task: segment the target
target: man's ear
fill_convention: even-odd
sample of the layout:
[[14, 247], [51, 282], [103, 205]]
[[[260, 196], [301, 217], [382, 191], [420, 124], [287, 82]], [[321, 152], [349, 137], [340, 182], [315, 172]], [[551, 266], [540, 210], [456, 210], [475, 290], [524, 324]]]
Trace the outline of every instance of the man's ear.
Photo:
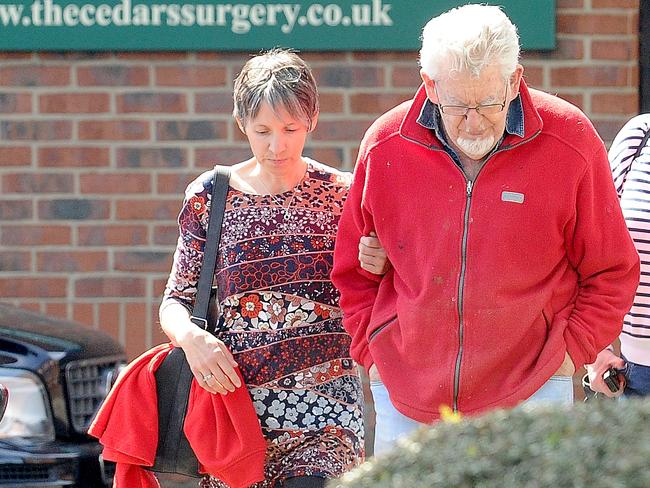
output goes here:
[[437, 104], [439, 103], [434, 87], [435, 87], [435, 81], [426, 74], [424, 70], [420, 70], [420, 75], [424, 85], [427, 96], [432, 103]]
[[524, 69], [522, 65], [518, 64], [513, 73], [510, 77], [509, 84], [510, 82], [510, 92], [511, 94], [510, 101], [514, 100], [518, 96], [520, 87], [520, 83], [522, 79], [523, 75]]

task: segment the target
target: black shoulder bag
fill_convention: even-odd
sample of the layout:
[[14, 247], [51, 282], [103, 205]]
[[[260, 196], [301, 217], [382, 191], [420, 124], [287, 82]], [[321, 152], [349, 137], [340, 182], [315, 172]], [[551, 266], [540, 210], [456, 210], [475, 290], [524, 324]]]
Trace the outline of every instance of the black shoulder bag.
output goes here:
[[[199, 463], [183, 431], [184, 422], [189, 399], [190, 388], [193, 376], [183, 350], [177, 347], [170, 352], [155, 373], [158, 411], [158, 442], [154, 465], [146, 469], [156, 472], [179, 474], [194, 477], [201, 477], [198, 471]], [[198, 282], [196, 298], [191, 319], [193, 323], [213, 334], [217, 335], [218, 314], [209, 313], [215, 298], [212, 287], [230, 176], [230, 168], [216, 166], [211, 197], [211, 205], [203, 260]]]

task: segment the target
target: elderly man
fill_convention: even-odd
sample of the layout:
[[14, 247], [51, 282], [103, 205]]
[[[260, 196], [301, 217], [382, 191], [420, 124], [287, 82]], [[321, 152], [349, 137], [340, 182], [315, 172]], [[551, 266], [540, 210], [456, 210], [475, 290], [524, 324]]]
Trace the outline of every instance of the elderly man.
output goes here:
[[[341, 293], [345, 327], [353, 337], [351, 355], [369, 370], [377, 418], [375, 454], [390, 448], [397, 437], [438, 418], [445, 407], [467, 415], [534, 401], [573, 402], [571, 377], [576, 369], [589, 362], [620, 333], [622, 320], [631, 305], [639, 278], [639, 260], [622, 217], [609, 168], [605, 147], [589, 120], [575, 107], [555, 97], [528, 88], [522, 78], [517, 29], [498, 7], [468, 4], [432, 19], [424, 29], [420, 59], [423, 84], [413, 99], [387, 112], [374, 123], [362, 141], [353, 183], [339, 227], [332, 278]], [[382, 278], [360, 269], [357, 248], [360, 237], [375, 231], [393, 266]]]

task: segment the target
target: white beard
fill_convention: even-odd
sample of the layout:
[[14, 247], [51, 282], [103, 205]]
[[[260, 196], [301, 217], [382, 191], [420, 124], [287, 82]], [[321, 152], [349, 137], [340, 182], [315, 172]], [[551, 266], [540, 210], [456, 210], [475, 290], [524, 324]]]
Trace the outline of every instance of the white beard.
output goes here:
[[458, 137], [456, 141], [457, 146], [469, 157], [474, 160], [479, 160], [489, 153], [495, 145], [494, 136], [488, 136], [490, 137], [479, 139], [473, 139]]

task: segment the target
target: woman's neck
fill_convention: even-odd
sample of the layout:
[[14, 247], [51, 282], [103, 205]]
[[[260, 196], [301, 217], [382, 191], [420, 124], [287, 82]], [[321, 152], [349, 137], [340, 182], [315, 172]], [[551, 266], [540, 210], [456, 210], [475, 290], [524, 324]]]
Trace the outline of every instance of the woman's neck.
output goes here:
[[257, 189], [266, 190], [262, 193], [283, 193], [293, 188], [302, 180], [307, 168], [307, 163], [301, 158], [300, 163], [290, 167], [273, 169], [262, 167], [259, 163], [255, 162], [255, 166], [252, 170], [250, 174], [253, 183], [261, 181], [261, 185], [254, 185]]

